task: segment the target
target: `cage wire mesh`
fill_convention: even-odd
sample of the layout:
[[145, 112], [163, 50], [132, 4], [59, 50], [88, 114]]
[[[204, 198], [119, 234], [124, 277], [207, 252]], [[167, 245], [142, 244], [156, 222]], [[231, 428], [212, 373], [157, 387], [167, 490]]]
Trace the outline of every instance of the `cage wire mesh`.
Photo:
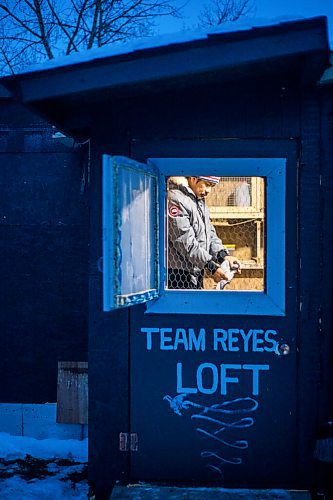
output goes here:
[[[265, 185], [264, 178], [258, 177], [230, 177], [220, 177], [220, 183], [214, 187], [206, 198], [205, 202], [209, 207], [211, 221], [219, 238], [230, 254], [241, 262], [241, 274], [235, 274], [233, 279], [226, 285], [225, 290], [260, 291], [265, 290], [265, 242], [266, 238], [265, 227]], [[186, 179], [181, 177], [173, 177], [168, 180], [169, 215], [167, 226], [167, 289], [193, 289], [216, 290], [217, 285], [209, 273], [202, 267], [202, 263], [195, 258], [197, 246], [206, 246], [201, 235], [198, 242], [196, 238], [200, 232], [198, 224], [189, 213], [184, 213], [184, 206], [180, 207], [179, 214], [173, 201], [170, 207], [170, 193], [179, 186], [186, 185]], [[190, 230], [186, 232], [184, 228], [188, 224], [193, 224]]]

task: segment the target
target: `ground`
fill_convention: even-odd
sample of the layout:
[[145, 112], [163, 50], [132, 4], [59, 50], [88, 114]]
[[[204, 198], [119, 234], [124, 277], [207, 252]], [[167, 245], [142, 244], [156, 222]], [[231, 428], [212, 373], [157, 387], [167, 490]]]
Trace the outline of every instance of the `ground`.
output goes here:
[[87, 439], [81, 441], [52, 439], [37, 440], [33, 438], [18, 436], [14, 436], [4, 433], [0, 433], [0, 494], [1, 500], [28, 500], [33, 499], [46, 500], [87, 499], [89, 490], [87, 478], [88, 473], [87, 458]]

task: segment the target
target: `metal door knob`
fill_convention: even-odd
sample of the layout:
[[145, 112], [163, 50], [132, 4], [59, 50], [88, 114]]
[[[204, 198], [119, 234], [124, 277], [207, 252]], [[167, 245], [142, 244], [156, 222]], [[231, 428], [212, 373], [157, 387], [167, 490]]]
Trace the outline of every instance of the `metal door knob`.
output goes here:
[[290, 348], [289, 344], [285, 343], [279, 343], [277, 347], [278, 354], [283, 355], [288, 355], [290, 352]]

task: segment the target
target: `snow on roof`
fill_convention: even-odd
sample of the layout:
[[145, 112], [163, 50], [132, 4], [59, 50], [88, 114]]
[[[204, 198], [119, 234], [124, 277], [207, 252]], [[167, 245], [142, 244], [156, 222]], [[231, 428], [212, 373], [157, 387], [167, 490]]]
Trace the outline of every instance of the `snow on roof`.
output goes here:
[[169, 33], [145, 38], [137, 39], [124, 43], [115, 43], [98, 48], [72, 53], [68, 56], [64, 56], [47, 61], [40, 64], [28, 67], [17, 74], [37, 72], [94, 61], [116, 56], [134, 53], [139, 51], [152, 49], [160, 47], [165, 47], [179, 44], [208, 39], [211, 35], [221, 35], [234, 32], [247, 31], [258, 28], [276, 26], [288, 22], [304, 20], [303, 16], [285, 16], [272, 19], [257, 18], [253, 19], [246, 19], [225, 23], [212, 28], [207, 31], [200, 30], [190, 31], [183, 31], [175, 33]]
[[320, 80], [320, 84], [323, 85], [332, 85], [333, 83], [333, 51], [330, 56], [330, 67], [326, 69], [322, 76]]

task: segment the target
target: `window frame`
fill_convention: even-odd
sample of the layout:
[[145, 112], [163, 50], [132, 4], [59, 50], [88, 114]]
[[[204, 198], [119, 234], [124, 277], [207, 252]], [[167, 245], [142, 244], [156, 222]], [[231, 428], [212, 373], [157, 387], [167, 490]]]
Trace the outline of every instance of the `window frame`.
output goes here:
[[[286, 312], [286, 292], [285, 288], [286, 278], [286, 246], [285, 242], [286, 226], [286, 157], [248, 157], [208, 158], [148, 158], [148, 163], [158, 169], [160, 177], [159, 196], [160, 215], [159, 220], [159, 235], [160, 275], [159, 294], [157, 298], [147, 303], [147, 313], [168, 314], [226, 314], [285, 316]], [[169, 290], [165, 289], [166, 273], [166, 178], [170, 176], [189, 176], [204, 175], [251, 177], [264, 177], [266, 188], [266, 258], [265, 263], [266, 282], [265, 291], [205, 291]]]

